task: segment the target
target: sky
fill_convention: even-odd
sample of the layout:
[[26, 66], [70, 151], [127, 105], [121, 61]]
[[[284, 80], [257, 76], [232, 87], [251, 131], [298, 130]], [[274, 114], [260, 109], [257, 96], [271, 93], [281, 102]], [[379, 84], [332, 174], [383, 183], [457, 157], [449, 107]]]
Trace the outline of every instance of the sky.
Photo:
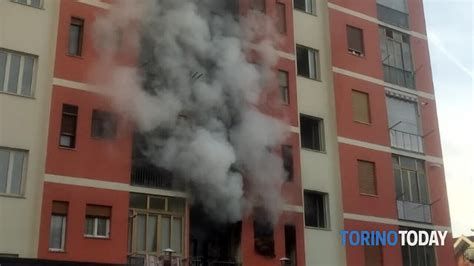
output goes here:
[[474, 87], [473, 83], [474, 39], [474, 0], [424, 0], [424, 6], [434, 83], [444, 162], [453, 235], [474, 235], [474, 184]]

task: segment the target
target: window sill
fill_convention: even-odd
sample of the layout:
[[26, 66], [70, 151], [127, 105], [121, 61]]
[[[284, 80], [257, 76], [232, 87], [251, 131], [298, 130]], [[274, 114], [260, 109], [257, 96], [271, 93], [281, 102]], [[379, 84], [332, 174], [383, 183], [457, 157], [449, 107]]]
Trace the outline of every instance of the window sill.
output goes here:
[[10, 95], [12, 96], [16, 96], [20, 97], [34, 100], [36, 98], [33, 96], [28, 96], [20, 94], [13, 93], [6, 91], [0, 91], [0, 94]]
[[111, 239], [110, 236], [104, 237], [106, 236], [98, 236], [88, 235], [84, 235], [84, 238], [88, 239], [101, 240], [109, 240]]
[[62, 146], [58, 146], [59, 149], [71, 151], [77, 151], [77, 149], [75, 148], [66, 147]]
[[331, 228], [325, 228], [310, 226], [306, 226], [305, 224], [305, 229], [317, 230], [322, 231], [332, 231]]
[[372, 125], [372, 123], [371, 122], [367, 122], [355, 120], [352, 121], [359, 124], [367, 125], [368, 126]]
[[328, 153], [324, 150], [318, 150], [309, 148], [301, 147], [301, 150], [304, 150], [317, 153], [326, 154]]
[[354, 53], [349, 50], [346, 52], [350, 55], [357, 57], [357, 58], [366, 59], [366, 58], [365, 54], [360, 54]]
[[65, 54], [68, 56], [74, 58], [83, 60], [84, 59], [82, 55], [75, 55], [68, 53]]
[[299, 77], [313, 81], [320, 82], [322, 82], [322, 80], [320, 79], [313, 78], [315, 79], [308, 77], [297, 74], [297, 77]]
[[359, 193], [359, 195], [369, 197], [375, 198], [379, 198], [379, 195], [375, 194], [361, 193]]
[[0, 197], [13, 198], [21, 199], [25, 199], [27, 198], [22, 195], [11, 194], [5, 193], [0, 193]]
[[315, 17], [319, 17], [318, 16], [316, 12], [308, 12], [300, 9], [294, 8], [292, 9], [294, 10], [301, 13]]
[[48, 251], [54, 253], [65, 253], [67, 252], [63, 249], [59, 249], [49, 248]]

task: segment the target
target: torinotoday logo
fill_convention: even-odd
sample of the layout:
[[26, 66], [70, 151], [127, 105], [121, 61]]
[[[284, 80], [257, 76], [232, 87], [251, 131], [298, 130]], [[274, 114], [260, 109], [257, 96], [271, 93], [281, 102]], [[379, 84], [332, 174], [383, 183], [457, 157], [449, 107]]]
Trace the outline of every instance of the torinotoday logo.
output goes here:
[[342, 237], [342, 244], [352, 246], [394, 246], [399, 244], [402, 246], [444, 246], [446, 237], [449, 231], [444, 231], [404, 230], [373, 231], [363, 230], [341, 230], [340, 233]]

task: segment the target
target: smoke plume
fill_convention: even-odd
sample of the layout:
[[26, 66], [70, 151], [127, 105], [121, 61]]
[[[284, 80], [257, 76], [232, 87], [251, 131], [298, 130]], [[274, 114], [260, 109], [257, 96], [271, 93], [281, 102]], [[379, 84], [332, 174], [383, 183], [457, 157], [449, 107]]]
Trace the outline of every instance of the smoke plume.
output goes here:
[[[235, 1], [209, 0], [177, 0], [127, 1], [116, 2], [108, 13], [98, 18], [95, 24], [95, 42], [100, 55], [101, 87], [113, 100], [118, 110], [133, 120], [139, 130], [146, 138], [146, 155], [151, 162], [172, 172], [175, 177], [185, 181], [194, 204], [200, 204], [208, 215], [221, 222], [235, 222], [256, 209], [260, 209], [269, 221], [276, 221], [281, 206], [280, 189], [286, 174], [283, 169], [281, 157], [273, 151], [286, 139], [288, 126], [283, 122], [264, 113], [261, 107], [267, 99], [269, 88], [275, 85], [274, 67], [278, 58], [275, 47], [279, 39], [273, 27], [274, 21], [257, 11], [250, 11], [243, 16], [237, 16]], [[138, 51], [133, 64], [119, 63], [118, 57], [125, 51]]]

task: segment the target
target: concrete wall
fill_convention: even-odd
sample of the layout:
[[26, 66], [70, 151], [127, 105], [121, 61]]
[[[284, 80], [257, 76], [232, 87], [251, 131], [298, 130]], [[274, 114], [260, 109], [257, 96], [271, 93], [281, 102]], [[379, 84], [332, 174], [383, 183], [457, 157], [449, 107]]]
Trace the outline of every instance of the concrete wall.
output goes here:
[[329, 194], [329, 229], [324, 230], [305, 227], [305, 243], [306, 265], [345, 265], [345, 252], [341, 242], [340, 231], [343, 227], [340, 178], [338, 160], [335, 107], [331, 65], [331, 56], [329, 40], [329, 26], [327, 1], [316, 1], [316, 15], [307, 14], [294, 9], [295, 43], [319, 50], [321, 73], [321, 82], [297, 76], [298, 112], [324, 119], [325, 152], [318, 152], [301, 149], [301, 162], [303, 189], [325, 192]]
[[18, 197], [12, 197], [5, 195], [0, 195], [0, 248], [0, 253], [16, 254], [22, 257], [36, 257], [37, 253], [40, 211], [44, 172], [48, 118], [51, 94], [53, 65], [57, 25], [58, 1], [46, 0], [42, 8], [40, 9], [7, 1], [0, 1], [0, 48], [34, 55], [38, 57], [35, 67], [36, 75], [33, 76], [33, 97], [25, 97], [0, 93], [0, 147], [19, 149], [28, 151], [26, 174], [22, 182], [22, 195]]

